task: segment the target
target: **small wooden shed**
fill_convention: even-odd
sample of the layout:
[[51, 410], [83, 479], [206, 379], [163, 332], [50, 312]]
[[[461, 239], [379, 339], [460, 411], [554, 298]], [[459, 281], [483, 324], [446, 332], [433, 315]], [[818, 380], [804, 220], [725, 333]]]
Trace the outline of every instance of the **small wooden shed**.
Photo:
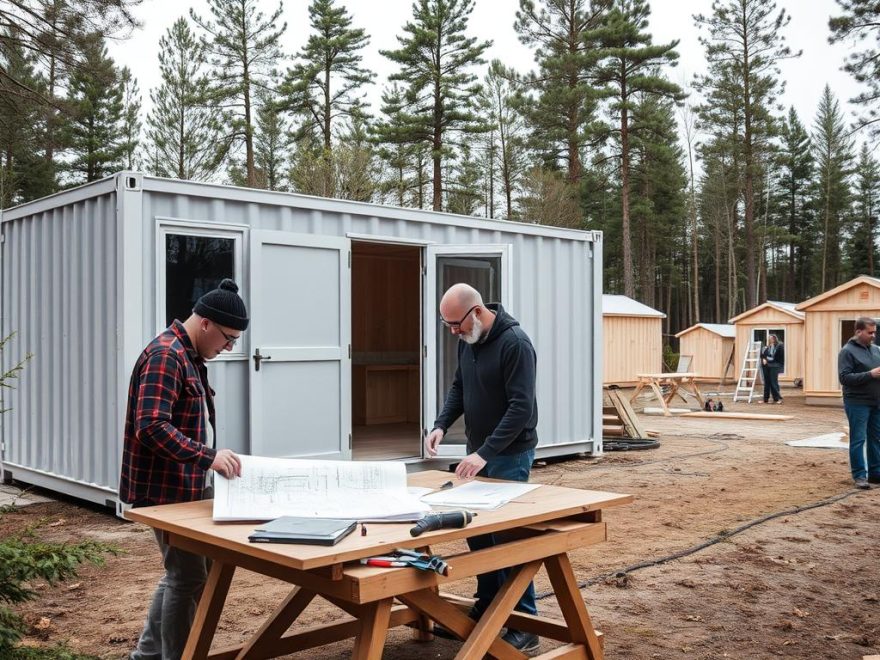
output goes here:
[[802, 380], [804, 376], [804, 313], [796, 310], [795, 303], [768, 301], [730, 319], [729, 323], [734, 325], [736, 330], [734, 367], [738, 378], [739, 371], [742, 367], [744, 356], [750, 342], [758, 341], [765, 346], [768, 334], [774, 334], [784, 346], [785, 356], [785, 367], [779, 378], [780, 383], [793, 384], [795, 380]]
[[680, 341], [679, 351], [682, 356], [691, 355], [692, 359], [688, 371], [698, 374], [697, 380], [703, 382], [719, 382], [724, 383], [737, 378], [731, 357], [735, 346], [735, 326], [726, 324], [698, 323], [680, 332], [676, 336]]
[[603, 301], [603, 381], [605, 385], [614, 384], [622, 386], [632, 386], [636, 384], [636, 373], [655, 373], [662, 370], [662, 324], [665, 314], [626, 296], [603, 294]]
[[828, 291], [798, 304], [796, 310], [804, 313], [804, 391], [806, 403], [818, 405], [839, 405], [841, 401], [841, 392], [838, 380], [837, 357], [839, 350], [854, 334], [855, 319], [863, 315], [880, 320], [880, 279], [862, 275]]

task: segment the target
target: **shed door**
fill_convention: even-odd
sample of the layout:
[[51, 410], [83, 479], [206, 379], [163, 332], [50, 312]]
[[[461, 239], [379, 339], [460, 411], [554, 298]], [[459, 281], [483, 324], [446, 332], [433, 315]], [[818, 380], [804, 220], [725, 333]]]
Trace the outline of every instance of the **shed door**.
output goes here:
[[[511, 289], [509, 245], [460, 246], [456, 245], [427, 246], [424, 296], [425, 312], [423, 328], [425, 335], [424, 369], [424, 429], [430, 430], [443, 405], [447, 393], [452, 383], [457, 366], [457, 339], [441, 323], [439, 315], [439, 302], [446, 290], [455, 283], [465, 282], [480, 291], [485, 303], [500, 302], [510, 313]], [[437, 453], [441, 457], [464, 457], [466, 453], [466, 439], [463, 415], [448, 431]]]
[[319, 457], [329, 459], [350, 459], [351, 406], [350, 311], [350, 241], [345, 238], [304, 235], [273, 231], [252, 231], [250, 248], [251, 295], [250, 424], [252, 454], [275, 457]]

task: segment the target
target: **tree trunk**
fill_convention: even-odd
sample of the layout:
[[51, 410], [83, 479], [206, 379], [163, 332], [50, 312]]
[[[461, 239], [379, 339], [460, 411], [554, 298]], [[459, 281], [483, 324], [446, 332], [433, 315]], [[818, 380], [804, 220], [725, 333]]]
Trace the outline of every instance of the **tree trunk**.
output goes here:
[[745, 263], [746, 273], [746, 288], [745, 305], [748, 310], [756, 305], [756, 276], [754, 228], [754, 187], [753, 183], [754, 171], [752, 135], [752, 112], [750, 94], [751, 61], [750, 63], [748, 22], [746, 2], [741, 2], [742, 12], [743, 66], [742, 76], [743, 80], [744, 144], [745, 148], [744, 179], [744, 222], [746, 253]]
[[635, 287], [632, 258], [632, 249], [630, 229], [629, 204], [629, 162], [628, 115], [626, 107], [626, 93], [624, 88], [621, 98], [623, 107], [621, 111], [621, 199], [622, 215], [621, 220], [622, 250], [624, 282], [624, 294], [633, 299], [635, 295]]

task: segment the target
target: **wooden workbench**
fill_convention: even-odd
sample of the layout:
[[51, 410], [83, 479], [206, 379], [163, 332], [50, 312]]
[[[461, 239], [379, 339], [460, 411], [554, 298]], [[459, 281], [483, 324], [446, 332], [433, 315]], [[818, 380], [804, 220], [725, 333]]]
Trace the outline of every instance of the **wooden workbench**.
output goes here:
[[[702, 396], [696, 381], [699, 374], [691, 372], [677, 373], [672, 372], [668, 373], [637, 374], [638, 384], [630, 399], [630, 403], [634, 401], [644, 389], [648, 388], [654, 393], [662, 408], [664, 415], [671, 416], [668, 404], [676, 395], [686, 402], [687, 400], [682, 391], [695, 397], [702, 409], [704, 404]], [[662, 387], [668, 387], [669, 391], [664, 395], [662, 391]]]
[[[606, 540], [602, 509], [632, 502], [631, 495], [543, 486], [496, 510], [482, 511], [467, 528], [434, 531], [413, 539], [408, 532], [412, 523], [368, 525], [368, 537], [354, 533], [333, 547], [249, 543], [247, 538], [256, 524], [213, 523], [211, 501], [205, 501], [132, 509], [126, 517], [163, 531], [169, 545], [210, 557], [213, 562], [183, 657], [190, 659], [271, 658], [354, 637], [354, 659], [380, 659], [389, 628], [406, 624], [416, 628], [420, 640], [430, 640], [433, 622], [438, 622], [465, 641], [455, 658], [522, 658], [526, 656], [501, 640], [499, 633], [505, 625], [563, 642], [562, 646], [538, 657], [602, 659], [603, 652], [567, 556], [568, 551]], [[296, 585], [256, 633], [242, 646], [210, 650], [214, 634], [236, 568], [243, 568]], [[358, 559], [379, 555], [398, 547], [419, 548], [491, 532], [504, 532], [504, 542], [490, 548], [446, 556], [450, 569], [449, 577], [410, 568], [379, 568], [359, 565]], [[441, 585], [492, 570], [516, 567], [478, 624], [466, 616], [468, 601], [439, 593]], [[527, 584], [543, 565], [547, 569], [564, 621], [512, 612]], [[288, 629], [317, 595], [351, 615], [347, 620], [300, 630]], [[447, 472], [432, 471], [409, 475], [410, 486], [438, 487], [450, 478]]]

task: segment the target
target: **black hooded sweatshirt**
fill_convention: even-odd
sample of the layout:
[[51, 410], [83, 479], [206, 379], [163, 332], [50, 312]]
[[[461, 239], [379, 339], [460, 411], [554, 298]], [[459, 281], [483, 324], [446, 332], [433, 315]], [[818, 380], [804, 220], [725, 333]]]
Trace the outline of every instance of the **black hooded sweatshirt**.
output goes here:
[[487, 337], [475, 344], [469, 344], [460, 339], [458, 346], [458, 364], [453, 383], [446, 397], [443, 409], [433, 425], [445, 432], [464, 412], [468, 453], [475, 452], [487, 461], [498, 455], [512, 455], [534, 448], [538, 441], [536, 430], [538, 416], [535, 390], [536, 370], [536, 355], [533, 345], [517, 320], [507, 313], [499, 303], [485, 305], [497, 315]]

